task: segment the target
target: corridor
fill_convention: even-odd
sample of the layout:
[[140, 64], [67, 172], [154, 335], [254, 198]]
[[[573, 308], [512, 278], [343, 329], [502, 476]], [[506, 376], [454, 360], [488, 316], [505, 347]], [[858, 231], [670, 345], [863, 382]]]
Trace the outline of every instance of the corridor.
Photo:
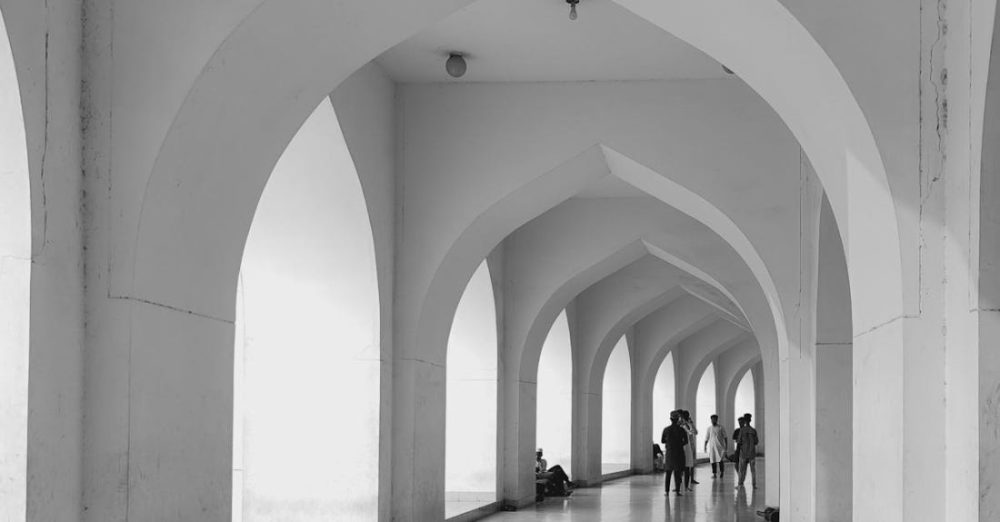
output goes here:
[[[613, 481], [599, 488], [586, 488], [577, 490], [569, 498], [549, 498], [534, 507], [517, 512], [502, 513], [486, 518], [489, 522], [550, 521], [563, 521], [586, 522], [601, 520], [626, 521], [678, 521], [691, 522], [732, 521], [737, 522], [762, 520], [754, 511], [764, 509], [763, 489], [754, 490], [748, 486], [738, 490], [734, 488], [735, 474], [728, 472], [723, 480], [712, 480], [710, 466], [702, 465], [696, 471], [696, 478], [702, 482], [692, 492], [678, 498], [672, 494], [666, 498], [663, 493], [663, 475], [636, 475]], [[758, 460], [759, 483], [763, 484], [763, 460]]]
[[[1000, 0], [708, 0], [0, 0], [0, 522], [471, 522], [475, 520], [756, 521], [762, 508], [777, 507], [784, 522], [1000, 522], [1000, 49]], [[685, 467], [735, 453], [759, 457], [758, 489], [739, 490], [701, 466], [692, 494], [665, 497], [655, 462]], [[571, 484], [603, 485], [536, 503], [538, 483], [556, 493]]]

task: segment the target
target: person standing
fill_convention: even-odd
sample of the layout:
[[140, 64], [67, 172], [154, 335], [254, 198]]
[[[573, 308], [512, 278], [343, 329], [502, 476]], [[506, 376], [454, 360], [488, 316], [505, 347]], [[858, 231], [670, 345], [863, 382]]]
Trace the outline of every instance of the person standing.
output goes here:
[[675, 486], [674, 492], [678, 496], [682, 495], [680, 491], [682, 474], [686, 467], [686, 453], [685, 448], [688, 444], [688, 437], [686, 431], [679, 425], [680, 415], [678, 411], [671, 411], [670, 416], [671, 425], [664, 429], [661, 436], [661, 442], [664, 446], [665, 489], [665, 493], [669, 492], [671, 475], [673, 475]]
[[681, 426], [688, 435], [688, 444], [686, 447], [686, 467], [684, 475], [686, 490], [693, 491], [691, 484], [700, 484], [694, 478], [694, 468], [696, 461], [696, 453], [697, 436], [698, 432], [688, 410], [680, 410], [681, 420]]
[[720, 478], [724, 475], [725, 454], [727, 446], [727, 440], [726, 433], [723, 427], [718, 424], [718, 415], [710, 415], [711, 425], [707, 431], [704, 447], [712, 467], [712, 478], [716, 478], [717, 473]]
[[750, 424], [752, 418], [750, 414], [746, 414], [743, 419], [743, 424], [739, 430], [739, 438], [737, 442], [739, 457], [739, 474], [737, 487], [743, 487], [745, 480], [747, 466], [749, 466], [751, 472], [752, 488], [757, 489], [755, 461], [757, 451], [756, 447], [759, 442], [756, 430]]

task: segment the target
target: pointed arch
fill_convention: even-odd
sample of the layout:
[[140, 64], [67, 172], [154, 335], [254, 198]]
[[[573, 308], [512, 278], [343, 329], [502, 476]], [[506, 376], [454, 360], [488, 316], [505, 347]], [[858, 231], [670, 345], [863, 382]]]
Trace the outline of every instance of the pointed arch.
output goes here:
[[373, 233], [359, 177], [331, 101], [325, 98], [316, 108], [279, 159], [257, 207], [243, 255], [235, 325], [234, 403], [233, 452], [233, 521], [264, 521], [278, 514], [289, 517], [374, 520], [378, 517], [380, 384], [380, 306]]
[[631, 373], [631, 358], [629, 352], [627, 337], [622, 335], [609, 354], [607, 363], [604, 368], [604, 376], [602, 390], [601, 463], [601, 474], [606, 475], [627, 470], [631, 468], [631, 388], [632, 384]]
[[544, 449], [545, 457], [550, 464], [560, 464], [567, 474], [572, 478], [572, 440], [568, 427], [572, 426], [572, 348], [566, 310], [562, 310], [552, 324], [542, 348], [538, 365], [537, 382], [536, 445]]
[[31, 196], [25, 125], [22, 109], [19, 83], [5, 21], [0, 14], [0, 478], [0, 520], [24, 520], [27, 508], [28, 402], [31, 251]]
[[487, 261], [483, 260], [470, 279], [457, 306], [448, 341], [446, 365], [445, 496], [447, 518], [496, 502], [497, 494], [497, 455], [495, 442], [497, 438], [497, 313], [491, 273]]

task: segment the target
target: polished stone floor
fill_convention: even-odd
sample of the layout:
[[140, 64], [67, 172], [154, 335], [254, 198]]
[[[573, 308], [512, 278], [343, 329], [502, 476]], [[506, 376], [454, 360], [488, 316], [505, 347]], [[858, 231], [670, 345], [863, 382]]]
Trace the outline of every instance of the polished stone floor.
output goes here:
[[754, 512], [764, 508], [763, 479], [763, 461], [758, 461], [758, 468], [760, 489], [754, 490], [749, 485], [751, 478], [747, 477], [747, 488], [734, 489], [735, 473], [727, 472], [723, 480], [711, 479], [711, 470], [707, 465], [699, 466], [695, 477], [702, 483], [694, 487], [694, 492], [686, 492], [684, 496], [664, 495], [664, 479], [662, 474], [632, 476], [612, 481], [599, 488], [586, 488], [577, 490], [568, 498], [549, 498], [530, 509], [493, 515], [485, 519], [491, 522], [544, 521], [564, 521], [585, 522], [601, 520], [622, 521], [745, 522], [763, 520]]

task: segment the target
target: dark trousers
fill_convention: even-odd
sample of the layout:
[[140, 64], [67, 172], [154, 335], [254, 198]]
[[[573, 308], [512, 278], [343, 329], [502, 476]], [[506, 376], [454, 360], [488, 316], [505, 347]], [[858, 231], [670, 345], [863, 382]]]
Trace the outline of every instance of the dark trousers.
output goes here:
[[561, 466], [555, 465], [542, 474], [535, 475], [545, 477], [547, 481], [538, 493], [539, 495], [552, 496], [565, 496], [567, 491], [566, 487], [569, 482], [569, 478]]
[[682, 476], [685, 470], [683, 469], [675, 469], [671, 470], [667, 470], [665, 473], [665, 491], [669, 492], [670, 488], [671, 475], [673, 475], [674, 480], [675, 484], [675, 491], [679, 492], [681, 486]]
[[560, 465], [556, 465], [546, 470], [552, 474], [552, 478], [558, 481], [566, 483], [570, 481], [568, 476]]
[[739, 459], [738, 476], [738, 484], [743, 485], [745, 480], [747, 467], [749, 466], [751, 474], [751, 478], [753, 487], [757, 488], [756, 473], [756, 463], [754, 458], [741, 458]]
[[717, 471], [720, 476], [725, 473], [724, 472], [724, 463], [725, 462], [721, 461], [720, 462], [711, 464], [713, 473], [714, 475]]

